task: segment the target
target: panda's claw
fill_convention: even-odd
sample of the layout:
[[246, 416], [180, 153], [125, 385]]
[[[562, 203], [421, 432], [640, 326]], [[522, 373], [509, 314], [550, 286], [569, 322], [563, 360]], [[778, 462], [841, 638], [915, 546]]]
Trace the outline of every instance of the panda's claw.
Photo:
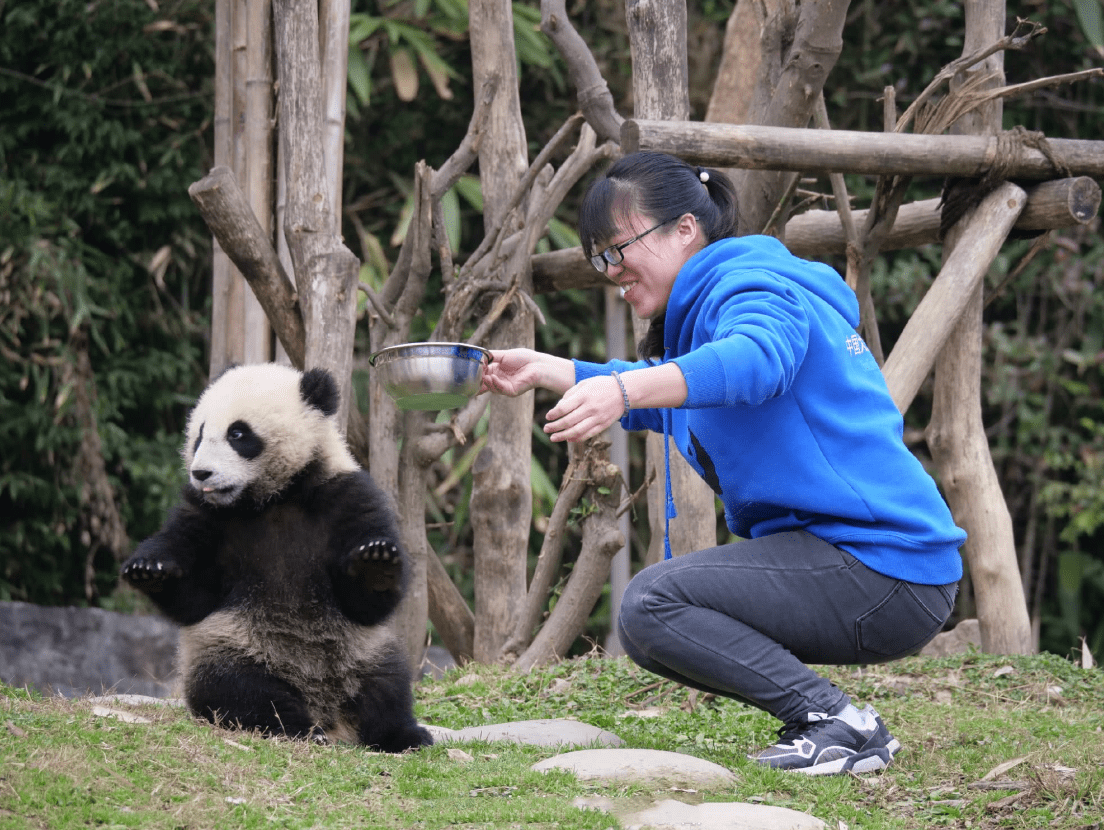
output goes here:
[[177, 563], [141, 557], [125, 564], [121, 572], [121, 576], [134, 587], [147, 591], [154, 591], [159, 589], [167, 579], [180, 577], [184, 574]]
[[363, 580], [369, 589], [380, 591], [390, 590], [399, 584], [402, 556], [400, 548], [392, 542], [375, 539], [360, 545], [351, 551], [345, 566], [345, 571], [348, 577]]

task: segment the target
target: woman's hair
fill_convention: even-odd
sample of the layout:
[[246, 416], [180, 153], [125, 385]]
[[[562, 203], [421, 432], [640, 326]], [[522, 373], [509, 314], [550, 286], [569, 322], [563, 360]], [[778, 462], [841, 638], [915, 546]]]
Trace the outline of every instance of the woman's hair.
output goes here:
[[[735, 190], [730, 180], [718, 170], [693, 166], [679, 158], [666, 153], [643, 151], [622, 157], [609, 167], [604, 175], [593, 181], [585, 192], [579, 212], [578, 228], [582, 246], [587, 257], [597, 254], [596, 247], [628, 229], [628, 220], [634, 214], [650, 217], [654, 224], [674, 220], [688, 213], [694, 215], [708, 244], [737, 234], [737, 203]], [[661, 357], [663, 353], [663, 313], [653, 318], [647, 335], [640, 344], [638, 350], [642, 358]]]

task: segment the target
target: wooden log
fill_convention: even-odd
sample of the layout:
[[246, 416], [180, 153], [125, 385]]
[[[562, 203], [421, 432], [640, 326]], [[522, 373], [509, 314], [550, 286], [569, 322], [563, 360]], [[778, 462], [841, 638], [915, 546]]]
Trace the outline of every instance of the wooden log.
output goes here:
[[[1013, 228], [1021, 232], [1039, 231], [1085, 224], [1097, 215], [1101, 199], [1101, 188], [1092, 178], [1083, 176], [1044, 182], [1025, 188], [1028, 203]], [[846, 238], [837, 212], [816, 210], [803, 213], [792, 218], [786, 227], [785, 240], [787, 247], [798, 256], [812, 258], [826, 254], [843, 254], [846, 250]], [[929, 199], [902, 206], [892, 228], [881, 250], [899, 250], [937, 242], [940, 224], [940, 199]], [[865, 223], [868, 211], [853, 212], [855, 224], [861, 226]]]
[[189, 186], [188, 192], [220, 246], [246, 279], [263, 308], [292, 363], [300, 369], [304, 364], [306, 335], [296, 293], [273, 248], [230, 169], [224, 166], [217, 166], [205, 177]]
[[[626, 154], [640, 149], [668, 152], [697, 165], [759, 170], [784, 170], [820, 175], [834, 172], [875, 175], [948, 176], [975, 178], [985, 175], [998, 160], [1000, 138], [992, 135], [929, 135], [807, 129], [693, 122], [626, 120], [621, 128], [621, 148]], [[1020, 179], [1050, 179], [1059, 176], [1104, 176], [1104, 141], [1053, 138], [1047, 140], [1055, 158], [1067, 168], [1062, 172], [1038, 149], [1023, 147], [1018, 159], [1000, 159], [1001, 163], [1011, 164], [1005, 177]]]
[[[1084, 176], [1044, 182], [1025, 188], [1029, 202], [1013, 227], [1018, 231], [1039, 231], [1085, 224], [1097, 215], [1101, 199], [1101, 188], [1093, 179]], [[534, 293], [551, 293], [562, 290], [608, 286], [608, 280], [591, 266], [579, 246], [536, 255], [532, 258]], [[813, 260], [846, 252], [846, 238], [837, 212], [816, 210], [797, 215], [786, 225], [785, 244], [795, 255]], [[882, 246], [882, 250], [898, 250], [938, 242], [939, 220], [939, 199], [929, 199], [901, 206], [893, 228]], [[865, 223], [867, 211], [853, 211], [853, 221], [860, 226]]]
[[958, 241], [939, 274], [910, 318], [882, 370], [891, 395], [900, 412], [905, 412], [929, 373], [939, 352], [954, 328], [967, 302], [985, 275], [1026, 203], [1026, 193], [1013, 183], [1005, 182], [985, 198], [972, 214]]

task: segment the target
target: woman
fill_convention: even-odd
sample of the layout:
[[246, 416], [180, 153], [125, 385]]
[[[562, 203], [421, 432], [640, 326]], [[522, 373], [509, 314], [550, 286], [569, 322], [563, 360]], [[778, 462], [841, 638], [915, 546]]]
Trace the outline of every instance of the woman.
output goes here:
[[652, 325], [641, 346], [642, 362], [585, 363], [523, 349], [496, 351], [484, 378], [484, 389], [513, 396], [538, 386], [563, 394], [543, 427], [553, 440], [585, 441], [619, 419], [626, 429], [663, 431], [723, 501], [728, 528], [742, 541], [669, 559], [640, 571], [623, 596], [619, 621], [620, 640], [632, 660], [654, 673], [698, 689], [750, 703], [781, 719], [779, 742], [748, 757], [770, 767], [816, 774], [884, 770], [900, 746], [871, 706], [859, 710], [845, 693], [805, 664], [871, 664], [912, 655], [936, 634], [950, 615], [962, 570], [959, 549], [964, 540], [934, 482], [902, 442], [902, 422], [874, 358], [854, 331], [860, 318], [855, 296], [833, 268], [795, 258], [772, 236], [736, 236], [736, 201], [732, 184], [717, 171], [695, 168], [665, 153], [637, 153], [619, 160], [587, 190], [580, 212], [580, 236], [591, 263], [620, 286], [627, 302]]

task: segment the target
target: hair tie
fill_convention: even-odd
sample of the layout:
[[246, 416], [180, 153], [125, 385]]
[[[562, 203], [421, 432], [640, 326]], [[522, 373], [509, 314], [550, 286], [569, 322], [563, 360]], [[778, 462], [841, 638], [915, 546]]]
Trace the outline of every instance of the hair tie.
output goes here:
[[704, 184], [708, 182], [710, 177], [708, 171], [698, 166], [697, 170], [700, 181]]

